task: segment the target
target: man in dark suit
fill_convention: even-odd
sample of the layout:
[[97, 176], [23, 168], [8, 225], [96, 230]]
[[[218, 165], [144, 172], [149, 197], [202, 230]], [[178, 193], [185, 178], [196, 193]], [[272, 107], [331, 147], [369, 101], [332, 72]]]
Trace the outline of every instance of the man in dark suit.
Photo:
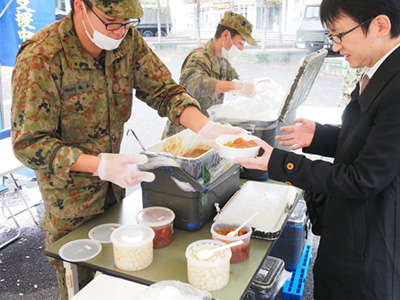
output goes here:
[[400, 0], [323, 0], [321, 4], [321, 20], [329, 31], [334, 50], [342, 55], [352, 68], [367, 67], [351, 96], [351, 100], [343, 112], [342, 126], [323, 125], [300, 118], [293, 121], [298, 125], [280, 128], [287, 134], [277, 137], [281, 145], [291, 146], [293, 150], [301, 148], [305, 152], [334, 157], [333, 163], [322, 161], [312, 161], [301, 155], [274, 148], [264, 142], [259, 142], [265, 152], [262, 157], [236, 160], [247, 168], [268, 170], [269, 178], [297, 186], [305, 190], [325, 195], [324, 207], [320, 216], [321, 226], [321, 239], [314, 267], [314, 299], [357, 300], [395, 300], [400, 299], [400, 47]]

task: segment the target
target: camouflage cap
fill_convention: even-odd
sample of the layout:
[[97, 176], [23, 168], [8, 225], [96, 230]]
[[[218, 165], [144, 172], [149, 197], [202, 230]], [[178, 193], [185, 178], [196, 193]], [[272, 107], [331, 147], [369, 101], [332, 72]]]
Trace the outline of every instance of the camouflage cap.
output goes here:
[[250, 45], [255, 46], [257, 45], [257, 43], [253, 37], [251, 36], [253, 25], [243, 16], [230, 11], [226, 11], [222, 20], [218, 23], [222, 25], [236, 30]]
[[96, 7], [102, 12], [112, 17], [129, 19], [132, 18], [140, 18], [143, 16], [143, 12], [142, 7], [139, 0], [88, 0]]

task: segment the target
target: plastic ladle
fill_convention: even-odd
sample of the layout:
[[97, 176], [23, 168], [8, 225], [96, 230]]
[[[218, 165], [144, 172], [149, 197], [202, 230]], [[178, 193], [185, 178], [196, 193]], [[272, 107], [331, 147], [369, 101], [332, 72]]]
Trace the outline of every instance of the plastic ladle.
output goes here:
[[259, 212], [256, 212], [251, 216], [244, 222], [238, 227], [233, 231], [230, 232], [225, 236], [229, 237], [233, 237], [237, 235], [240, 229], [241, 229], [250, 221], [255, 217], [257, 216]]
[[197, 257], [202, 260], [208, 259], [212, 257], [215, 253], [228, 248], [242, 244], [243, 242], [244, 241], [240, 240], [225, 245], [217, 248], [211, 249], [206, 249], [202, 250], [197, 253]]

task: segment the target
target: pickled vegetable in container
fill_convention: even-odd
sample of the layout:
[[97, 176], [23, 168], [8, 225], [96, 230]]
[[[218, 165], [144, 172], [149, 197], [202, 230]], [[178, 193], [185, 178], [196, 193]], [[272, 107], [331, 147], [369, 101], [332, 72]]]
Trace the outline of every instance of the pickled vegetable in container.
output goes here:
[[167, 246], [172, 243], [173, 237], [173, 222], [175, 215], [173, 211], [165, 207], [154, 206], [143, 209], [139, 212], [136, 217], [138, 224], [146, 225], [152, 228], [155, 233], [155, 236], [153, 242], [153, 249], [161, 248]]
[[229, 263], [238, 263], [249, 258], [250, 246], [252, 230], [251, 226], [246, 225], [239, 231], [237, 236], [232, 237], [228, 237], [227, 234], [231, 231], [235, 230], [239, 225], [240, 227], [241, 222], [233, 220], [225, 220], [222, 222], [214, 222], [210, 229], [213, 239], [219, 240], [227, 244], [237, 241], [242, 240], [243, 244], [232, 247], [231, 246], [232, 256]]

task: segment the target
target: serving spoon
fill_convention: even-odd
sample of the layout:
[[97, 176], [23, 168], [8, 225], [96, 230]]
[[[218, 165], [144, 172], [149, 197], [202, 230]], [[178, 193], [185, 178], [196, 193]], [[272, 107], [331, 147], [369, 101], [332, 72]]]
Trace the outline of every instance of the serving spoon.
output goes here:
[[210, 258], [217, 252], [228, 248], [242, 244], [244, 242], [241, 240], [230, 243], [217, 248], [211, 249], [206, 249], [202, 250], [197, 253], [197, 257], [202, 260], [205, 260]]
[[255, 217], [257, 216], [259, 212], [256, 212], [251, 216], [238, 227], [233, 231], [229, 232], [226, 236], [228, 237], [232, 237], [236, 236], [236, 233], [237, 235], [240, 229], [241, 229], [250, 221]]
[[128, 129], [126, 135], [127, 135], [131, 132], [134, 136], [137, 141], [144, 152], [146, 152], [146, 148], [144, 147], [142, 143], [138, 137], [132, 129]]

